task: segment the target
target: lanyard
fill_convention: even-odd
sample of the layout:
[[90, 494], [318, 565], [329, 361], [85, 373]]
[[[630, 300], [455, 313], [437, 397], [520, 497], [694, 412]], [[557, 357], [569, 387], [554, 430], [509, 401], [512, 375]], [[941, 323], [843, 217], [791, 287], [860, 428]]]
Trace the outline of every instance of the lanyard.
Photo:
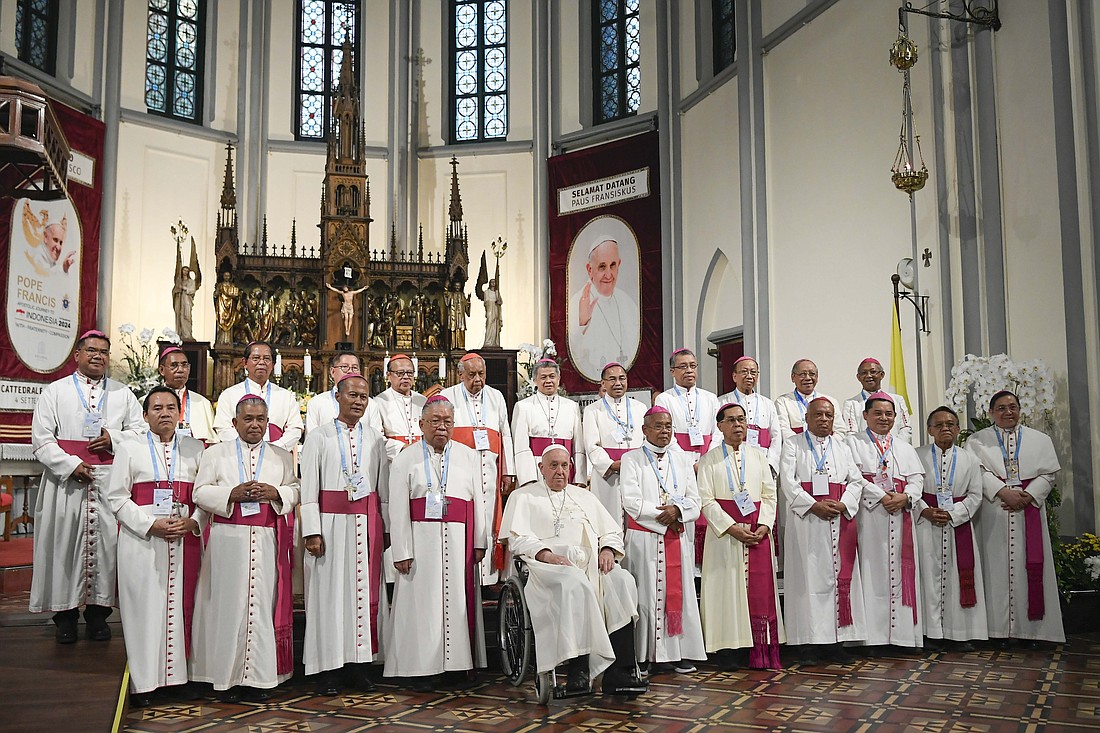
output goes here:
[[[80, 401], [86, 412], [93, 412], [83, 393], [80, 382], [75, 373], [73, 373], [72, 378]], [[104, 378], [104, 392], [98, 407], [95, 411], [101, 413], [105, 413], [109, 396], [109, 392], [107, 388], [106, 378]]]
[[[448, 480], [449, 464], [449, 454], [451, 449], [451, 445], [449, 442], [443, 454], [440, 479], [439, 494], [441, 495], [445, 494]], [[426, 440], [421, 441], [424, 458], [425, 475], [426, 479], [428, 492], [431, 493], [433, 488], [433, 482], [434, 470], [431, 465], [430, 456]]]
[[[808, 407], [808, 402], [797, 389], [794, 392], [797, 404], [804, 421]], [[811, 396], [811, 399], [816, 399], [818, 395], [815, 389]]]
[[[344, 449], [344, 443], [341, 423], [339, 419], [333, 419], [337, 429], [341, 461], [341, 468], [344, 475], [350, 479], [351, 475], [348, 471], [347, 458]], [[362, 446], [363, 436], [363, 432], [362, 421], [356, 425], [358, 445]], [[357, 473], [358, 469], [358, 461], [353, 448], [351, 451], [352, 466]], [[349, 441], [351, 437], [349, 429], [348, 433]]]
[[[270, 380], [266, 386], [266, 394], [263, 398], [269, 409], [271, 408], [271, 396], [272, 386]], [[245, 385], [245, 394], [258, 394], [250, 391], [250, 382], [247, 376], [244, 381]]]
[[831, 435], [826, 439], [825, 448], [819, 459], [808, 430], [804, 434], [807, 443], [811, 451], [813, 458], [816, 463], [817, 473], [826, 473], [825, 465], [828, 454], [831, 448]]
[[[155, 450], [152, 431], [147, 433], [148, 446], [153, 467], [154, 477], [154, 483], [159, 485], [160, 481], [160, 461]], [[171, 465], [166, 467], [166, 472], [170, 486], [175, 483], [176, 468], [177, 468], [178, 437], [173, 437]]]
[[602, 399], [603, 404], [608, 414], [625, 434], [626, 438], [632, 433], [633, 427], [632, 416], [629, 403], [626, 404], [627, 418], [626, 424], [621, 420], [615, 412], [613, 412], [605, 395]]
[[888, 467], [888, 457], [892, 452], [892, 436], [886, 435], [886, 444], [885, 449], [879, 441], [877, 436], [868, 428], [864, 430], [874, 444], [880, 456], [880, 467], [884, 469]]
[[[697, 426], [698, 422], [692, 410], [688, 401], [680, 390], [678, 385], [674, 385], [674, 390], [684, 407], [688, 420], [689, 425], [693, 427]], [[690, 397], [690, 390], [688, 390], [688, 394]]]
[[[240, 438], [236, 439], [236, 446], [238, 461], [239, 477], [242, 484], [246, 482], [246, 477], [243, 465], [243, 458]], [[265, 453], [267, 442], [261, 440], [259, 454], [255, 470], [251, 480], [256, 481], [260, 473]]]
[[665, 454], [669, 459], [669, 467], [673, 480], [673, 492], [669, 492], [654, 455], [647, 446], [643, 446], [643, 451], [648, 459], [661, 488], [665, 495], [672, 496], [679, 496], [678, 481], [672, 456], [668, 456], [667, 451]]
[[185, 386], [182, 391], [181, 400], [184, 407], [185, 425], [190, 426], [191, 422], [191, 400], [189, 397], [189, 392]]
[[724, 463], [730, 488], [731, 494], [738, 494], [737, 487], [742, 491], [747, 491], [745, 488], [745, 459], [737, 460], [737, 453], [735, 450], [734, 457], [735, 462], [739, 464], [739, 482], [736, 488], [733, 480], [733, 473], [730, 469], [729, 460], [729, 455], [726, 442], [723, 442], [722, 445], [725, 462]]
[[[933, 464], [935, 468], [934, 472], [935, 482], [937, 493], [941, 492], [942, 484], [942, 478], [941, 476], [942, 468], [936, 455], [937, 446], [933, 442], [932, 451]], [[956, 465], [957, 451], [957, 447], [953, 447], [951, 455], [952, 457], [947, 486], [949, 489], [953, 489], [953, 485]], [[945, 453], [944, 458], [947, 458]]]
[[1000, 429], [995, 429], [995, 433], [997, 437], [1000, 449], [1004, 460], [1004, 464], [1007, 471], [1010, 460], [1019, 460], [1018, 459], [1019, 454], [1022, 443], [1022, 431], [1018, 428], [1014, 432], [1016, 439], [1012, 459], [1009, 456], [1004, 442], [1002, 438]]
[[[742, 395], [736, 388], [734, 391], [734, 398], [737, 404], [742, 406], [746, 410], [748, 422], [751, 424], [753, 418], [758, 414], [759, 400], [760, 398], [758, 392], [751, 395], [755, 398], [753, 402], [753, 408], [750, 416], [750, 411], [741, 399]], [[748, 395], [745, 395], [747, 401]]]
[[[469, 418], [472, 425], [478, 427], [485, 427], [484, 415], [480, 421], [475, 415], [471, 403], [470, 394], [463, 383], [462, 387], [465, 403]], [[484, 397], [482, 399], [482, 406], [485, 407]]]

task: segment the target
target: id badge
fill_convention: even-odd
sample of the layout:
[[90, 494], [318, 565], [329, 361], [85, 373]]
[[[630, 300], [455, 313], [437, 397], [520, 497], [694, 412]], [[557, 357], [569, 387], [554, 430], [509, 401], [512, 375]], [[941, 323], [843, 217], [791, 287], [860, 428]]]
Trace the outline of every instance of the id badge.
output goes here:
[[750, 426], [747, 430], [746, 435], [746, 441], [749, 446], [759, 448], [760, 446], [760, 435], [758, 429]]
[[821, 472], [815, 472], [812, 476], [812, 496], [829, 496], [829, 478], [827, 473]]
[[937, 505], [939, 509], [949, 509], [953, 507], [954, 499], [951, 493], [944, 491], [938, 491], [936, 495], [937, 497]]
[[702, 446], [704, 442], [704, 438], [701, 431], [698, 426], [689, 426], [688, 430], [690, 445], [693, 447], [697, 447]]
[[617, 431], [617, 443], [627, 443], [629, 439], [629, 435], [628, 431], [624, 428], [620, 427]]
[[1022, 485], [1020, 478], [1020, 471], [1018, 459], [1013, 459], [1006, 462], [1006, 475], [1007, 473], [1006, 485], [1011, 486], [1018, 486]]
[[362, 499], [366, 497], [370, 494], [370, 486], [363, 476], [357, 472], [350, 477], [349, 490], [350, 499], [354, 501]]
[[483, 428], [476, 428], [473, 432], [475, 445], [474, 446], [475, 450], [482, 451], [490, 450], [490, 445], [488, 431]]
[[180, 423], [177, 427], [176, 431], [176, 435], [182, 437], [192, 437], [192, 433], [190, 425], [187, 423]]
[[874, 483], [878, 488], [887, 493], [892, 493], [894, 490], [894, 485], [887, 472], [880, 468], [874, 473]]
[[92, 439], [100, 437], [104, 424], [104, 419], [100, 412], [85, 412], [82, 433], [83, 438]]
[[681, 509], [682, 512], [687, 510], [693, 506], [693, 503], [691, 499], [682, 494], [669, 494], [669, 500], [671, 504]]
[[153, 493], [152, 512], [154, 517], [168, 517], [172, 515], [173, 505], [173, 492], [171, 488], [154, 488]]
[[756, 509], [755, 504], [750, 495], [747, 491], [743, 490], [734, 494], [733, 498], [739, 510], [743, 516], [747, 517]]
[[257, 515], [261, 512], [260, 502], [242, 502], [239, 504], [241, 516], [246, 517]]
[[431, 492], [426, 495], [425, 516], [426, 519], [443, 519], [446, 513], [445, 506], [445, 499], [443, 495]]

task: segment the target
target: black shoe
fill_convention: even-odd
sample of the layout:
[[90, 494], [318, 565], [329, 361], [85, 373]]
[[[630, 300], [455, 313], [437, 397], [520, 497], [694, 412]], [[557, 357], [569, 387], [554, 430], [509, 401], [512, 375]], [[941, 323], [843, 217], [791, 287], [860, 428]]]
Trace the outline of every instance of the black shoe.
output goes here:
[[582, 693], [587, 692], [591, 689], [591, 685], [588, 667], [582, 667], [571, 665], [567, 673], [566, 690], [567, 693]]
[[1025, 650], [1035, 650], [1041, 647], [1038, 641], [1029, 639], [1021, 639], [1017, 641], [1018, 647]]
[[797, 649], [795, 655], [795, 663], [801, 666], [816, 666], [821, 662], [817, 645], [800, 645]]
[[324, 696], [337, 696], [340, 692], [338, 682], [338, 676], [332, 669], [319, 674], [317, 677], [317, 683], [316, 688], [317, 694]]
[[991, 647], [996, 650], [1006, 650], [1010, 648], [1010, 644], [1009, 639], [1005, 638], [994, 638], [990, 640]]
[[112, 633], [107, 623], [107, 618], [112, 614], [112, 608], [108, 606], [93, 605], [89, 604], [85, 609], [83, 614], [86, 624], [86, 635], [88, 639], [95, 641], [108, 641], [112, 638]]
[[193, 682], [189, 682], [182, 684], [164, 688], [166, 694], [170, 699], [178, 701], [192, 701], [204, 698], [204, 696], [198, 684]]
[[243, 687], [241, 693], [241, 700], [256, 703], [263, 703], [269, 701], [272, 697], [272, 691], [267, 689], [248, 687]]
[[944, 640], [925, 637], [923, 641], [924, 648], [926, 652], [939, 652], [944, 650], [946, 646]]
[[976, 651], [974, 645], [968, 641], [963, 641], [961, 642], [956, 642], [952, 647], [953, 651], [961, 653], [967, 653]]
[[216, 693], [219, 700], [226, 703], [237, 703], [241, 701], [242, 697], [241, 688], [237, 685], [226, 690]]
[[130, 708], [144, 708], [150, 706], [152, 703], [152, 696], [150, 692], [145, 692], [141, 693], [130, 693]]
[[478, 682], [476, 671], [472, 670], [467, 672], [459, 671], [448, 673], [445, 685], [448, 689], [459, 690], [466, 690], [477, 686]]
[[618, 669], [612, 667], [604, 673], [602, 684], [602, 691], [604, 695], [624, 696], [630, 698], [637, 697], [648, 690], [648, 683], [638, 677], [637, 673], [632, 666], [629, 670]]
[[738, 661], [734, 650], [730, 649], [722, 649], [717, 652], [716, 657], [716, 663], [719, 670], [725, 672], [729, 672], [736, 671], [739, 667]]
[[408, 687], [415, 692], [431, 692], [435, 690], [436, 682], [436, 675], [430, 675], [428, 676], [421, 676], [409, 678]]
[[828, 658], [833, 662], [839, 664], [848, 664], [853, 662], [854, 658], [846, 648], [840, 643], [836, 643], [828, 652]]
[[56, 626], [55, 637], [57, 643], [62, 644], [71, 644], [76, 642], [78, 638], [77, 626], [79, 617], [77, 609], [73, 609], [55, 613], [52, 619]]

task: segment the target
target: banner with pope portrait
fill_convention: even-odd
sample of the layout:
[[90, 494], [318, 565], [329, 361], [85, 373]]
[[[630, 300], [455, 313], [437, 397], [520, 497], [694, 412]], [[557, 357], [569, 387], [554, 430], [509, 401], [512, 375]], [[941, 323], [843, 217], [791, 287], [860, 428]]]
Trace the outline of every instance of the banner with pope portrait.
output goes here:
[[659, 197], [658, 133], [652, 132], [548, 159], [549, 177], [552, 195], [550, 225], [550, 332], [562, 357], [562, 385], [571, 392], [591, 392], [598, 388], [602, 367], [609, 362], [621, 362], [629, 372], [631, 387], [659, 387], [663, 384], [662, 351], [661, 207]]

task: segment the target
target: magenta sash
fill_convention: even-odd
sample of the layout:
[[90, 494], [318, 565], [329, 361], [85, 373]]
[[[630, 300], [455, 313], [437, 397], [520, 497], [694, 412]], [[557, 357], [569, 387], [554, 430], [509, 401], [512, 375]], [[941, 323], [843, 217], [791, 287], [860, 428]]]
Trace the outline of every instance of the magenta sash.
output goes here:
[[[666, 561], [665, 613], [666, 630], [669, 635], [678, 636], [683, 633], [683, 583], [680, 533], [670, 528], [663, 535]], [[646, 532], [654, 532], [635, 521], [628, 513], [626, 519], [627, 530]]]
[[690, 434], [676, 432], [674, 436], [677, 442], [684, 451], [697, 453], [701, 455], [705, 454], [709, 449], [713, 436], [708, 434], [702, 436], [704, 442], [699, 446], [692, 446], [690, 440]]
[[[758, 444], [760, 448], [766, 450], [770, 448], [771, 444], [771, 438], [769, 429], [755, 425], [749, 425], [747, 429], [756, 431], [758, 435]], [[796, 432], [802, 432], [800, 430]]]
[[247, 517], [241, 516], [239, 504], [235, 504], [230, 518], [214, 515], [214, 523], [271, 528], [275, 531], [277, 580], [274, 621], [278, 674], [290, 674], [293, 670], [293, 595], [292, 582], [294, 513], [280, 517], [269, 503], [260, 503], [261, 513]]
[[328, 491], [322, 490], [317, 498], [321, 513], [348, 515], [365, 515], [368, 519], [368, 574], [370, 586], [370, 632], [373, 651], [379, 650], [378, 623], [378, 612], [382, 590], [381, 584], [384, 528], [380, 510], [380, 500], [377, 492], [372, 492], [365, 497], [354, 501], [349, 500], [347, 490]]
[[411, 520], [415, 522], [453, 522], [465, 525], [465, 579], [467, 618], [471, 644], [476, 646], [476, 621], [477, 617], [476, 578], [475, 572], [477, 567], [474, 557], [474, 501], [447, 497], [448, 504], [443, 519], [431, 519], [426, 517], [426, 497], [410, 499]]
[[57, 444], [69, 455], [78, 458], [90, 466], [111, 465], [113, 462], [113, 454], [105, 451], [101, 452], [93, 452], [88, 449], [88, 440], [57, 440]]
[[[187, 658], [191, 658], [191, 634], [195, 600], [195, 593], [202, 553], [201, 538], [189, 532], [183, 539], [183, 603], [185, 642], [185, 653]], [[153, 504], [153, 491], [157, 486], [157, 482], [139, 482], [132, 485], [131, 500], [139, 506], [148, 506]], [[175, 499], [187, 507], [189, 516], [195, 509], [192, 497], [193, 482], [173, 482], [179, 491]]]
[[[544, 451], [550, 444], [558, 444], [564, 446], [569, 452], [571, 460], [573, 456], [573, 441], [571, 438], [545, 437], [540, 437], [530, 436], [529, 443], [536, 462]], [[574, 483], [576, 467], [571, 461], [568, 476], [568, 483]]]
[[794, 426], [791, 428], [793, 433], [797, 434], [801, 434], [805, 431], [803, 430], [805, 429], [803, 425], [798, 425], [800, 426]]
[[[747, 547], [748, 553], [747, 594], [753, 646], [750, 652], [749, 667], [757, 669], [781, 669], [778, 635], [778, 614], [776, 609], [772, 554], [771, 532], [758, 545]], [[760, 501], [754, 502], [755, 508], [749, 515], [742, 514], [733, 499], [716, 499], [717, 503], [727, 515], [736, 522], [752, 525], [754, 529], [758, 527]]]
[[[840, 566], [837, 578], [838, 610], [838, 623], [840, 627], [853, 625], [851, 606], [851, 586], [858, 543], [858, 536], [856, 524], [841, 513], [839, 520], [839, 548]], [[814, 499], [828, 498], [839, 501], [843, 495], [845, 484], [829, 482], [829, 493], [827, 497], [813, 497], [812, 482], [802, 482], [802, 488]]]
[[283, 436], [284, 432], [283, 428], [269, 422], [268, 427], [268, 441], [273, 442], [277, 441]]
[[[955, 543], [956, 565], [959, 577], [960, 591], [960, 605], [964, 608], [969, 608], [976, 605], [975, 564], [972, 524], [968, 521], [953, 528]], [[935, 494], [923, 493], [923, 498], [928, 507], [937, 507], [938, 501]]]
[[[1027, 578], [1028, 618], [1031, 622], [1045, 618], [1045, 600], [1043, 590], [1044, 564], [1044, 553], [1042, 529], [1042, 516], [1040, 508], [1029, 502], [1023, 510], [1025, 526], [1025, 566]], [[1019, 490], [1024, 491], [1033, 479], [1024, 479]]]
[[[903, 509], [901, 513], [902, 525], [901, 569], [902, 605], [912, 609], [913, 623], [917, 623], [916, 592], [916, 568], [912, 518], [909, 509]], [[893, 478], [894, 493], [904, 493], [906, 482], [903, 478]], [[866, 480], [873, 482], [874, 474], [864, 473], [863, 475]]]
[[634, 449], [632, 448], [603, 448], [603, 449], [613, 461], [620, 461], [625, 454]]

